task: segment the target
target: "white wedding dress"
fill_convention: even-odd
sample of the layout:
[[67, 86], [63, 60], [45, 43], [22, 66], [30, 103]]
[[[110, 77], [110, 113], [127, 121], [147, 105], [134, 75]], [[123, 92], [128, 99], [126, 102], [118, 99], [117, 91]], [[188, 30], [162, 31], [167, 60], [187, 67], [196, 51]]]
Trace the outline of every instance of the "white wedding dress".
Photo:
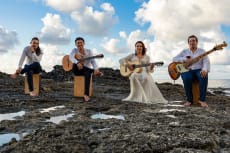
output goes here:
[[[149, 66], [148, 67], [144, 67], [142, 68], [142, 72], [140, 73], [133, 72], [130, 76], [129, 78], [130, 80], [130, 93], [128, 97], [122, 100], [125, 101], [132, 101], [146, 103], [167, 103], [168, 101], [164, 98], [159, 89], [156, 85], [150, 73], [151, 72]], [[128, 61], [136, 61], [139, 59], [134, 55], [136, 54], [132, 54], [128, 56], [120, 60], [119, 59], [120, 64], [123, 64]], [[148, 55], [144, 55], [140, 62], [143, 64], [149, 63], [150, 61], [150, 59]]]

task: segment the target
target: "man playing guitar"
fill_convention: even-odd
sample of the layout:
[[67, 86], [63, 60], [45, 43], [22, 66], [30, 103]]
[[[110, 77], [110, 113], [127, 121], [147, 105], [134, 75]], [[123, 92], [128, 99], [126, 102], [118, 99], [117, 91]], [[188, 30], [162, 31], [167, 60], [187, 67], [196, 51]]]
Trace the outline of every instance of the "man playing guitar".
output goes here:
[[[81, 76], [85, 76], [85, 86], [84, 97], [84, 101], [88, 102], [90, 100], [89, 93], [90, 80], [91, 76], [92, 73], [97, 76], [102, 76], [103, 74], [104, 73], [100, 72], [95, 61], [95, 59], [83, 60], [80, 59], [86, 58], [92, 56], [92, 52], [90, 49], [86, 49], [84, 48], [85, 42], [83, 38], [81, 37], [77, 37], [75, 40], [75, 44], [77, 48], [74, 48], [70, 54], [69, 58], [73, 64], [73, 71], [74, 75]], [[89, 67], [93, 66], [93, 69]]]

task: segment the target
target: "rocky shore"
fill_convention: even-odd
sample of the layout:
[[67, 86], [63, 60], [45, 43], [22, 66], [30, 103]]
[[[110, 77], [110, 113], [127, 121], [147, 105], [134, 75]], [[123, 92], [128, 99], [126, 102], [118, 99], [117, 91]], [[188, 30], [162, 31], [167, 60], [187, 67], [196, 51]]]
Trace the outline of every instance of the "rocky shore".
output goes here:
[[[188, 108], [183, 107], [183, 101], [185, 97], [184, 91], [181, 85], [168, 83], [157, 84], [165, 98], [169, 100], [168, 104], [147, 104], [131, 102], [122, 102], [121, 99], [126, 97], [129, 93], [129, 80], [120, 76], [119, 71], [108, 68], [103, 68], [104, 76], [93, 79], [93, 93], [92, 102], [83, 102], [81, 98], [73, 97], [73, 76], [71, 72], [64, 72], [60, 66], [55, 66], [53, 71], [47, 73], [43, 71], [41, 82], [40, 93], [38, 97], [31, 97], [24, 94], [24, 77], [20, 76], [15, 80], [9, 78], [8, 74], [0, 73], [0, 152], [3, 153], [92, 153], [158, 153], [166, 152], [173, 153], [207, 153], [211, 152], [216, 153], [230, 153], [230, 97], [222, 95], [221, 91], [207, 94], [207, 100], [209, 104], [209, 108], [205, 109], [196, 105]], [[11, 138], [6, 143], [3, 138]]]

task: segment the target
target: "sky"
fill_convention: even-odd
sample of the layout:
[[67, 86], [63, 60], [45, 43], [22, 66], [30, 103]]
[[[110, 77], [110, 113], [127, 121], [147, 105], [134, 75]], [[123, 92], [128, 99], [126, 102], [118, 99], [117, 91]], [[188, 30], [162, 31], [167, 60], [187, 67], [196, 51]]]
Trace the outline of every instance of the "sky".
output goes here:
[[[119, 59], [128, 55], [134, 52], [135, 42], [139, 40], [144, 42], [147, 49], [147, 54], [151, 57], [151, 62], [164, 61], [164, 66], [155, 68], [153, 75], [156, 79], [169, 79], [167, 66], [172, 62], [172, 58], [185, 48], [188, 48], [187, 39], [189, 35], [195, 34], [199, 40], [199, 47], [209, 51], [217, 44], [221, 44], [225, 41], [230, 44], [230, 0], [222, 0], [218, 1], [214, 0], [147, 0], [53, 0], [6, 0], [0, 2], [0, 72], [14, 73], [18, 66], [19, 59], [24, 48], [29, 45], [31, 38], [35, 36], [40, 38], [40, 46], [44, 53], [41, 63], [43, 69], [47, 72], [51, 71], [55, 65], [61, 65], [62, 57], [70, 53], [75, 46], [74, 41], [76, 37], [80, 36], [85, 39], [85, 48], [91, 49], [95, 55], [102, 53], [105, 57], [102, 59], [95, 59], [100, 67], [110, 67], [114, 69], [119, 69]], [[211, 63], [211, 71], [208, 78], [215, 79], [229, 79], [230, 73], [230, 47], [227, 47], [222, 50], [213, 52], [209, 56]]]

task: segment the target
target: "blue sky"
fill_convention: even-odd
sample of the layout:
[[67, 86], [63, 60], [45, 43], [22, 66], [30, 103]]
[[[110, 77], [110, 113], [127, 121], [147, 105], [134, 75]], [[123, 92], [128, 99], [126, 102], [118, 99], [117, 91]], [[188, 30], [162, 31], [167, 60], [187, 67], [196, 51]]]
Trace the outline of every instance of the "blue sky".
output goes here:
[[[99, 67], [106, 67], [119, 68], [118, 60], [126, 55], [134, 52], [134, 45], [137, 40], [141, 40], [145, 43], [152, 61], [164, 61], [164, 66], [156, 69], [153, 75], [156, 79], [169, 79], [167, 71], [167, 66], [171, 61], [174, 56], [187, 46], [186, 38], [193, 33], [199, 37], [199, 47], [203, 48], [208, 51], [213, 48], [215, 44], [222, 43], [224, 39], [229, 45], [230, 41], [230, 0], [221, 0], [219, 4], [213, 0], [193, 0], [189, 1], [179, 0], [151, 0], [147, 1], [141, 0], [79, 0], [9, 0], [0, 2], [0, 61], [1, 59], [0, 71], [9, 73], [13, 73], [17, 66], [23, 48], [28, 45], [32, 37], [38, 36], [40, 39], [41, 46], [45, 53], [41, 65], [46, 71], [50, 71], [54, 65], [61, 64], [61, 59], [65, 54], [69, 54], [74, 47], [74, 40], [77, 36], [81, 36], [85, 38], [86, 43], [85, 47], [93, 50], [95, 54], [100, 53], [104, 54], [106, 58], [97, 60]], [[210, 78], [214, 79], [225, 78], [229, 78], [230, 66], [230, 56], [229, 47], [221, 51], [215, 52], [209, 55], [212, 64], [211, 69]]]

